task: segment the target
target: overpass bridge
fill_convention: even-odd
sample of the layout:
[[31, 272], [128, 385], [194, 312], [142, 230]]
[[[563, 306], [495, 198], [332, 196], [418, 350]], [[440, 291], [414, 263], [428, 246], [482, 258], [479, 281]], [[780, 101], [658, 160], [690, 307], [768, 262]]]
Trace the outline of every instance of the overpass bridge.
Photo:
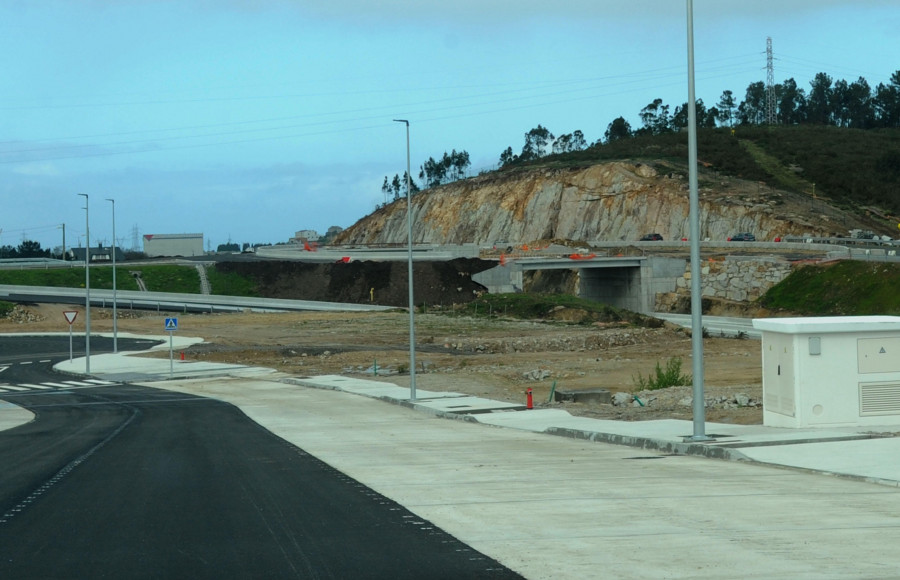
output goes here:
[[579, 285], [577, 295], [582, 298], [605, 303], [615, 307], [646, 313], [653, 312], [657, 293], [675, 291], [676, 280], [685, 274], [686, 259], [648, 256], [624, 257], [593, 257], [580, 258], [523, 258], [507, 261], [503, 264], [472, 276], [473, 280], [484, 286], [492, 293], [515, 292], [522, 291], [525, 272], [544, 270], [576, 270], [579, 275]]

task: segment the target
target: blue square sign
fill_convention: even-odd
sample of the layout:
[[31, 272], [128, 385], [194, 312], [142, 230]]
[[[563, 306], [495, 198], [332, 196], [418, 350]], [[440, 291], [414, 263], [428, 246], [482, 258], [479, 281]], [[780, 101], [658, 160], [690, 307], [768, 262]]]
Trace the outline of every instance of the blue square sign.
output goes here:
[[165, 331], [176, 331], [178, 324], [178, 318], [165, 318]]

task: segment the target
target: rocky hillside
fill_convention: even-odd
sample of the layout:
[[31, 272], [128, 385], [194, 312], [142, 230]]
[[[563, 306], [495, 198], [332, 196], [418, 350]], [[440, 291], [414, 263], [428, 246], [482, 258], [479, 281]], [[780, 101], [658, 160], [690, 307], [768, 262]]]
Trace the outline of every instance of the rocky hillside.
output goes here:
[[[551, 239], [585, 241], [633, 241], [645, 233], [658, 232], [667, 240], [687, 237], [689, 230], [689, 190], [685, 173], [662, 162], [653, 164], [616, 161], [571, 168], [540, 167], [511, 172], [495, 172], [427, 190], [413, 196], [414, 243], [491, 244], [499, 241], [515, 243]], [[708, 170], [700, 175], [701, 234], [705, 238], [722, 241], [737, 232], [752, 232], [762, 241], [785, 235], [848, 235], [849, 229], [872, 229], [873, 224], [828, 205], [826, 200], [770, 189], [753, 182], [719, 176]], [[342, 232], [335, 244], [385, 244], [406, 242], [407, 230], [406, 201], [402, 199], [376, 211]]]

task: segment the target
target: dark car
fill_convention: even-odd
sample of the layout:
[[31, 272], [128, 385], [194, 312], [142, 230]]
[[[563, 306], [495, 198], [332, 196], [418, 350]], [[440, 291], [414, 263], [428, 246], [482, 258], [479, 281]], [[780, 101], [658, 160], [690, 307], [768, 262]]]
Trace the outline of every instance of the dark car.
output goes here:
[[660, 234], [656, 233], [650, 233], [652, 234], [647, 234], [641, 237], [639, 241], [663, 241], [663, 237]]
[[730, 241], [735, 241], [752, 242], [756, 241], [755, 236], [751, 233], [740, 233], [733, 235], [730, 239]]

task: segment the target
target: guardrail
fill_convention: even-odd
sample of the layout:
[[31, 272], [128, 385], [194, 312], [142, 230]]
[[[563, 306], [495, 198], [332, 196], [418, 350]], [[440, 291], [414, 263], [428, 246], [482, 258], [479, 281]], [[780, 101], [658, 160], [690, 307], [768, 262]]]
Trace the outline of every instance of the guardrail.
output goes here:
[[[161, 312], [232, 312], [249, 310], [259, 312], [313, 311], [388, 311], [396, 307], [378, 305], [244, 297], [176, 293], [121, 291], [116, 292], [115, 301], [118, 307]], [[61, 303], [68, 304], [85, 304], [85, 289], [5, 285], [0, 285], [0, 299], [15, 302]], [[113, 290], [91, 289], [91, 305], [97, 307], [113, 307]]]

